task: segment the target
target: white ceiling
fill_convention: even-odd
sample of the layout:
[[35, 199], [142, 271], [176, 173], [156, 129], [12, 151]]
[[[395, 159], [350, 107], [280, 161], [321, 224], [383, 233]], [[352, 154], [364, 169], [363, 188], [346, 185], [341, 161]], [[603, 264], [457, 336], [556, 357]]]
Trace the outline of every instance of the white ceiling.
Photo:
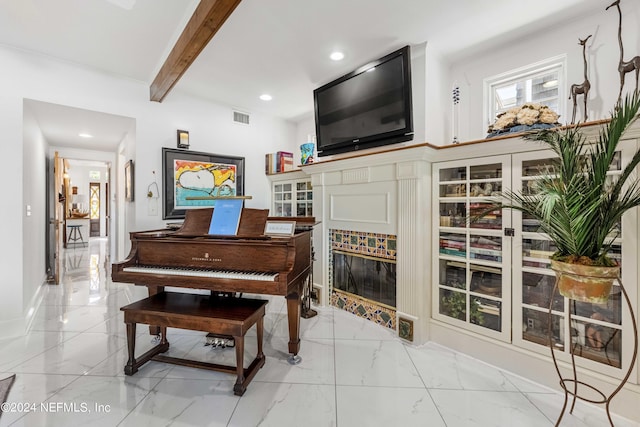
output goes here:
[[[33, 100], [25, 100], [24, 104], [34, 115], [38, 124], [50, 145], [60, 147], [70, 147], [91, 150], [113, 152], [128, 133], [135, 133], [135, 120], [131, 118], [81, 109]], [[91, 138], [80, 137], [80, 133], [90, 134]]]
[[[260, 112], [294, 121], [309, 116], [313, 108], [313, 89], [406, 44], [414, 45], [425, 42], [447, 60], [454, 62], [494, 45], [570, 19], [578, 19], [582, 14], [607, 7], [610, 1], [594, 0], [393, 0], [243, 0], [173, 90], [179, 90], [250, 112]], [[58, 58], [116, 75], [134, 79], [150, 85], [199, 0], [0, 0], [0, 43]], [[64, 129], [63, 122], [82, 123], [73, 118], [82, 111], [48, 104], [39, 106], [32, 102], [45, 137], [71, 146], [80, 129]], [[104, 138], [94, 130], [94, 143], [113, 151], [119, 140], [110, 131], [121, 135], [131, 123], [118, 121], [116, 116], [105, 115]], [[347, 55], [341, 62], [331, 61], [327, 56], [336, 48]], [[263, 93], [272, 94], [273, 100], [265, 103], [257, 98]]]

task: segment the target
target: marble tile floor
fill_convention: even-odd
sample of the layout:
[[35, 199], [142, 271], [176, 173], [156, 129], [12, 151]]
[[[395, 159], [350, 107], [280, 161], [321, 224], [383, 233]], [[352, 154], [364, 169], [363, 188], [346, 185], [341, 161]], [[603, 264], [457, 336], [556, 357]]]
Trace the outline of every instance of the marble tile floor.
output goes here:
[[[146, 289], [110, 281], [110, 266], [105, 254], [107, 243], [106, 239], [91, 239], [88, 248], [67, 249], [63, 254], [62, 285], [45, 285], [42, 303], [26, 336], [0, 341], [0, 379], [16, 372], [17, 379], [8, 397], [10, 411], [0, 415], [0, 426], [252, 426], [386, 426], [510, 426], [553, 426], [562, 404], [562, 396], [551, 390], [469, 357], [432, 343], [420, 346], [407, 345], [387, 330], [343, 311], [330, 308], [317, 308], [318, 316], [301, 321], [301, 364], [293, 366], [287, 363], [287, 327], [284, 297], [270, 297], [265, 322], [265, 363], [241, 398], [232, 393], [235, 377], [227, 374], [154, 362], [146, 363], [135, 376], [125, 376], [123, 370], [127, 357], [125, 328], [120, 307], [146, 296]], [[170, 355], [234, 364], [234, 349], [213, 349], [204, 346], [204, 333], [181, 330], [169, 330]], [[603, 408], [578, 402], [573, 415], [565, 415], [562, 426], [608, 426]], [[137, 354], [153, 345], [144, 327], [138, 327]], [[256, 347], [253, 329], [246, 339], [246, 361], [254, 357]], [[615, 417], [616, 426], [639, 426], [631, 421]]]

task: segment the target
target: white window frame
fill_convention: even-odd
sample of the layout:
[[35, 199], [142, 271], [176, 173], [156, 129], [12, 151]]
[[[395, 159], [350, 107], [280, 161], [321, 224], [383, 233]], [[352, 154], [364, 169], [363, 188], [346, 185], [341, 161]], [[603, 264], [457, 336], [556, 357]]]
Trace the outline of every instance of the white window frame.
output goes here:
[[566, 112], [567, 97], [563, 95], [567, 92], [567, 59], [566, 55], [559, 55], [487, 78], [483, 80], [483, 121], [485, 128], [495, 122], [496, 114], [494, 108], [495, 104], [494, 93], [495, 86], [502, 86], [508, 83], [520, 81], [527, 77], [538, 74], [554, 70], [558, 70], [558, 109], [557, 113], [562, 117]]

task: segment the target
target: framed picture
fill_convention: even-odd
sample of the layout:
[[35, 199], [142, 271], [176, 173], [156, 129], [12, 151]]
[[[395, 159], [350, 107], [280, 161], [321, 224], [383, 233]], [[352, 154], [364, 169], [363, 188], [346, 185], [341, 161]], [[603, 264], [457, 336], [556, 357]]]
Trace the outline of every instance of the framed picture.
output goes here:
[[188, 209], [211, 207], [215, 205], [215, 200], [205, 198], [213, 196], [244, 196], [244, 157], [222, 155], [167, 148], [162, 148], [164, 201], [163, 206], [163, 219], [183, 219]]
[[124, 188], [125, 200], [130, 202], [134, 202], [134, 168], [133, 161], [129, 160], [125, 165], [124, 184]]

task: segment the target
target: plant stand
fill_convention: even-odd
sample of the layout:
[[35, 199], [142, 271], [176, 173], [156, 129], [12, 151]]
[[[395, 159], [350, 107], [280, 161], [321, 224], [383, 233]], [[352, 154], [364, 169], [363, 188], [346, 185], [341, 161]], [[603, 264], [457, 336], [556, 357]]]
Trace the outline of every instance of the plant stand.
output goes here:
[[[637, 354], [638, 346], [638, 334], [635, 316], [631, 302], [627, 293], [619, 276], [616, 279], [620, 286], [623, 295], [629, 310], [634, 338], [633, 353], [630, 364], [624, 377], [618, 386], [611, 394], [607, 395], [597, 388], [578, 379], [575, 362], [574, 345], [570, 342], [571, 365], [573, 377], [567, 378], [563, 377], [560, 371], [555, 355], [553, 342], [552, 325], [552, 320], [553, 296], [558, 288], [558, 275], [556, 275], [555, 285], [551, 295], [548, 314], [549, 318], [548, 329], [549, 346], [556, 371], [560, 380], [560, 385], [564, 392], [564, 404], [557, 420], [554, 426], [559, 426], [568, 404], [569, 395], [573, 396], [571, 407], [569, 413], [573, 412], [575, 405], [576, 399], [580, 399], [584, 401], [596, 404], [605, 404], [606, 413], [611, 426], [614, 426], [610, 412], [610, 404], [615, 395], [621, 390], [628, 379], [633, 369]], [[578, 392], [579, 385], [596, 392], [601, 398], [596, 400], [585, 397]], [[568, 314], [569, 325], [572, 325], [571, 316], [573, 310], [569, 309]]]

